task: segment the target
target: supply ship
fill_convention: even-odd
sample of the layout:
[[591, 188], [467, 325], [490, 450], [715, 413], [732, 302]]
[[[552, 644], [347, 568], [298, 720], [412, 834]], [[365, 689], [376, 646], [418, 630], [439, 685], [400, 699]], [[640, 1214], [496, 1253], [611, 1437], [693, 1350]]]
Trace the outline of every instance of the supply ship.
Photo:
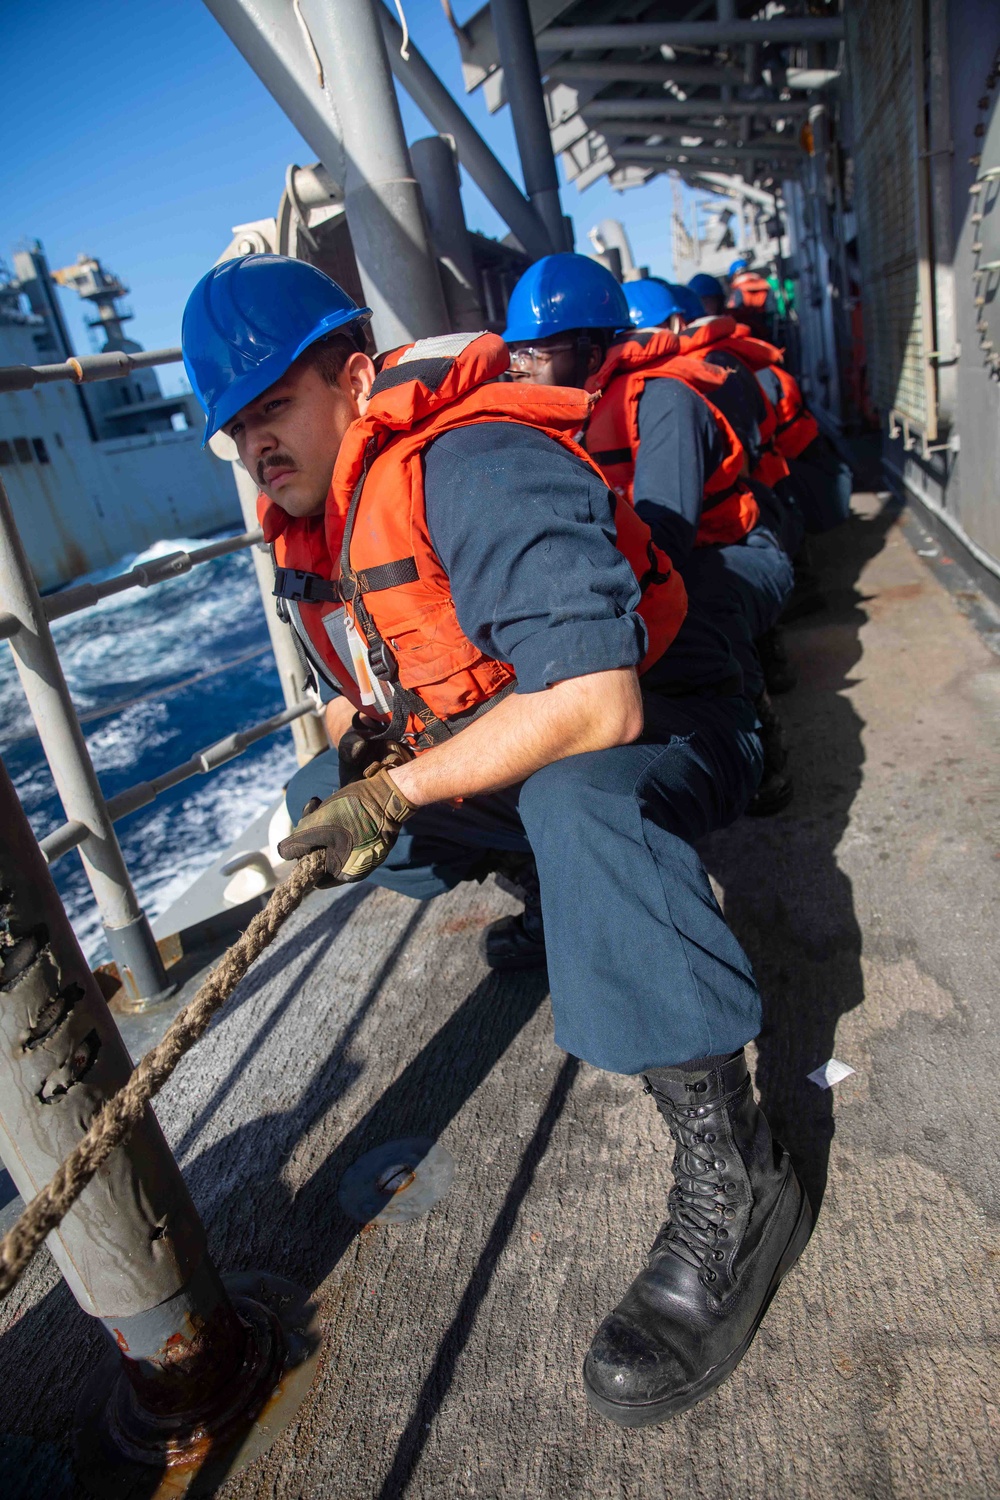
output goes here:
[[[0, 402], [0, 468], [39, 587], [46, 592], [170, 536], [203, 536], [239, 521], [239, 508], [229, 469], [200, 447], [203, 420], [191, 394], [163, 395], [155, 368], [140, 368], [125, 378], [94, 386], [40, 385], [27, 390], [6, 392]], [[57, 364], [77, 356], [57, 294], [58, 285], [74, 289], [95, 310], [89, 326], [99, 332], [100, 353], [140, 354], [142, 346], [127, 337], [123, 325], [133, 314], [120, 304], [129, 289], [94, 258], [83, 255], [76, 264], [52, 272], [40, 243], [13, 255], [13, 272], [0, 265], [0, 364], [5, 366]]]
[[[266, 249], [312, 261], [373, 309], [378, 347], [472, 327], [501, 328], [508, 293], [526, 264], [575, 244], [624, 279], [642, 276], [628, 236], [630, 202], [666, 173], [675, 185], [662, 233], [678, 280], [747, 257], [778, 291], [775, 330], [819, 425], [855, 473], [851, 521], [812, 544], [823, 605], [786, 631], [799, 683], [784, 699], [797, 795], [776, 818], [739, 821], [698, 847], [730, 924], [752, 960], [766, 1003], [753, 1063], [756, 1089], [819, 1211], [812, 1240], [734, 1376], [710, 1399], [661, 1428], [619, 1433], [586, 1409], [578, 1371], [597, 1319], [620, 1295], [662, 1215], [669, 1152], [633, 1080], [596, 1072], [554, 1048], [544, 975], [494, 975], [477, 948], [482, 926], [516, 906], [492, 881], [420, 903], [363, 884], [311, 893], [156, 1100], [166, 1144], [156, 1190], [180, 1196], [221, 1271], [296, 1283], [299, 1350], [239, 1441], [205, 1427], [196, 1454], [127, 1453], [106, 1396], [125, 1351], [89, 1316], [129, 1288], [137, 1339], [161, 1337], [177, 1307], [158, 1292], [165, 1241], [141, 1176], [114, 1178], [131, 1240], [82, 1200], [0, 1306], [0, 1490], [21, 1500], [93, 1494], [312, 1497], [724, 1497], [992, 1495], [1000, 1456], [994, 1409], [1000, 1160], [995, 1083], [1000, 1061], [996, 984], [1000, 827], [1000, 17], [986, 0], [824, 0], [696, 5], [675, 0], [503, 0], [447, 18], [467, 89], [512, 115], [525, 191], [506, 173], [421, 51], [421, 24], [376, 0], [209, 0], [205, 3], [318, 158], [275, 184], [276, 212], [219, 232], [219, 259]], [[307, 669], [272, 605], [272, 563], [256, 528], [254, 483], [219, 442], [204, 469], [218, 478], [220, 510], [183, 512], [176, 525], [193, 538], [233, 521], [228, 536], [41, 599], [38, 593], [103, 560], [93, 502], [72, 551], [84, 463], [197, 450], [199, 419], [188, 403], [131, 378], [129, 402], [104, 396], [106, 366], [41, 387], [51, 415], [33, 420], [37, 390], [0, 394], [4, 442], [0, 618], [62, 805], [34, 834], [51, 867], [79, 859], [111, 952], [98, 971], [103, 1018], [136, 1059], [160, 1038], [219, 956], [291, 874], [276, 849], [288, 826], [281, 779], [328, 744]], [[162, 576], [207, 577], [228, 556], [257, 581], [276, 676], [224, 735], [167, 769], [105, 798], [47, 624]], [[257, 811], [200, 858], [197, 879], [148, 920], [115, 830], [141, 826], [156, 859], [159, 799], [291, 733], [295, 750], [257, 786]], [[44, 1183], [24, 1166], [56, 1111], [3, 1082], [21, 1054], [12, 1043], [0, 1068], [0, 1148], [10, 1175], [0, 1229]], [[11, 367], [68, 361], [68, 345], [45, 312], [35, 262], [16, 261], [1, 336]], [[459, 170], [483, 190], [511, 231], [501, 243], [466, 229]], [[605, 179], [622, 193], [622, 215], [575, 236], [591, 184]], [[390, 74], [425, 115], [432, 133], [406, 147]], [[31, 465], [47, 480], [52, 519], [32, 532]]]

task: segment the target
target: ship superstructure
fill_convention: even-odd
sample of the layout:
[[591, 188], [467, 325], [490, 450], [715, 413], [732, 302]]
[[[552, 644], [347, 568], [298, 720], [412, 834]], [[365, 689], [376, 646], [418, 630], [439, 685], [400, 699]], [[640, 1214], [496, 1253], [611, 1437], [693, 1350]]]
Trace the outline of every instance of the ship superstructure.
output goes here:
[[[0, 395], [0, 467], [39, 588], [49, 590], [165, 538], [201, 536], [239, 521], [239, 508], [229, 467], [200, 447], [201, 414], [191, 394], [164, 395], [154, 369], [133, 370], [124, 378], [89, 385], [41, 384], [30, 390], [7, 390]], [[118, 305], [127, 288], [90, 256], [53, 275], [38, 242], [13, 256], [13, 272], [0, 267], [0, 364], [13, 365], [59, 364], [76, 353], [59, 302], [55, 283], [73, 287], [97, 308], [93, 325], [104, 331], [102, 352], [139, 352], [142, 346], [125, 336], [122, 325], [132, 314]]]

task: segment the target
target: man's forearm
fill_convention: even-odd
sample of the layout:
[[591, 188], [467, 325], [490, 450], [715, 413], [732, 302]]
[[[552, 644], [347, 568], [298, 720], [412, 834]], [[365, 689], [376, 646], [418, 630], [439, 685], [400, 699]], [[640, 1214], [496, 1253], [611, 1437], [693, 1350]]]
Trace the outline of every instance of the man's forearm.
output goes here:
[[631, 742], [642, 732], [642, 700], [635, 671], [625, 668], [567, 680], [539, 693], [512, 695], [451, 739], [391, 772], [392, 780], [407, 799], [417, 807], [452, 798], [485, 794], [516, 784], [548, 764], [568, 756]]

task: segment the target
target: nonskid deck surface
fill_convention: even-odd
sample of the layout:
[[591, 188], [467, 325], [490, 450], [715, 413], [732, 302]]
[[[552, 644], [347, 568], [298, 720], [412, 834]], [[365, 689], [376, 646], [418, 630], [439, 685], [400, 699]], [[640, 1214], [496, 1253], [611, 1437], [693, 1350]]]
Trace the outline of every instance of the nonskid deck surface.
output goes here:
[[[481, 925], [513, 904], [493, 886], [469, 886], [426, 906], [364, 886], [312, 896], [243, 985], [221, 1021], [180, 1068], [156, 1106], [225, 1270], [258, 1268], [293, 1278], [314, 1291], [326, 1332], [321, 1376], [298, 1420], [262, 1461], [218, 1492], [227, 1500], [426, 1497], [788, 1497], [993, 1495], [1000, 1456], [995, 1407], [1000, 1194], [996, 918], [1000, 863], [1000, 663], [876, 497], [856, 496], [856, 518], [817, 547], [830, 607], [787, 632], [803, 684], [780, 701], [793, 744], [796, 800], [774, 820], [743, 820], [703, 846], [730, 920], [755, 962], [768, 1007], [755, 1070], [767, 1114], [790, 1146], [819, 1213], [815, 1235], [735, 1375], [711, 1399], [661, 1429], [621, 1432], [588, 1411], [579, 1370], [592, 1330], [634, 1273], [663, 1213], [670, 1145], [636, 1083], [577, 1064], [555, 1049], [544, 982], [490, 976], [476, 950]], [[75, 1493], [64, 1458], [76, 1392], [102, 1346], [43, 1253], [0, 1311], [0, 1444], [5, 1495], [57, 1500]], [[337, 1207], [343, 1171], [368, 1148], [406, 1135], [438, 1138], [457, 1163], [451, 1193], [416, 1224], [360, 1232]], [[806, 1076], [833, 1056], [857, 1071], [825, 1092]]]

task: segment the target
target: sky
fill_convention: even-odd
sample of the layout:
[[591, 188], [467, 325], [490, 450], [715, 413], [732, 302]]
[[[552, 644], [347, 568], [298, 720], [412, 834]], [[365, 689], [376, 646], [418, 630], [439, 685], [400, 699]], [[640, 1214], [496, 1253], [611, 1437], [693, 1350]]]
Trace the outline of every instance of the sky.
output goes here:
[[[188, 293], [229, 242], [232, 225], [275, 214], [289, 162], [305, 164], [316, 158], [200, 0], [33, 0], [4, 7], [4, 45], [0, 58], [0, 123], [4, 145], [0, 258], [33, 239], [41, 240], [53, 268], [73, 262], [81, 251], [97, 256], [129, 285], [135, 318], [127, 331], [146, 348], [178, 344], [180, 319]], [[574, 186], [562, 186], [563, 207], [574, 219], [578, 249], [589, 249], [585, 232], [604, 217], [623, 218], [638, 262], [657, 274], [669, 274], [671, 183], [663, 175], [641, 189], [615, 194], [604, 179], [581, 195]], [[412, 38], [517, 182], [522, 183], [509, 109], [489, 116], [481, 92], [464, 94], [457, 46], [438, 0], [403, 0]], [[463, 199], [470, 228], [501, 238], [507, 227], [463, 173]], [[91, 348], [80, 299], [73, 292], [60, 292], [73, 337], [82, 352]], [[405, 94], [398, 91], [407, 141], [432, 133], [429, 124]], [[180, 365], [159, 370], [165, 390], [178, 390], [183, 374]], [[454, 0], [459, 22], [478, 10], [478, 0]]]

